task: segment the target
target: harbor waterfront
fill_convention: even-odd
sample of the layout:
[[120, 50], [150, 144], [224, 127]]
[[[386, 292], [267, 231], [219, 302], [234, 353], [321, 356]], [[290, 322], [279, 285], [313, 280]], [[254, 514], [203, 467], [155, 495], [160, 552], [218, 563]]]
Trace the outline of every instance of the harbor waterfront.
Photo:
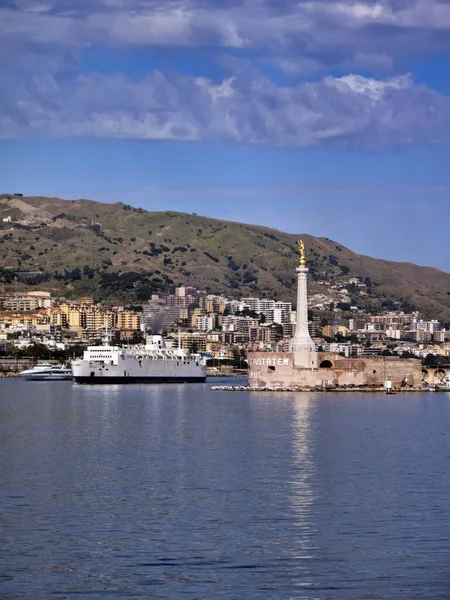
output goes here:
[[337, 394], [347, 393], [368, 394], [383, 393], [392, 395], [401, 394], [421, 394], [427, 392], [450, 393], [450, 388], [446, 387], [410, 388], [388, 388], [384, 387], [374, 388], [364, 387], [358, 388], [346, 387], [331, 387], [317, 388], [311, 391], [311, 388], [293, 387], [250, 387], [246, 385], [215, 385], [210, 388], [214, 391], [253, 392], [269, 392], [282, 393], [286, 392], [295, 393], [309, 393], [312, 391], [317, 394], [328, 393], [339, 393]]
[[308, 272], [304, 241], [298, 240], [299, 262], [297, 269], [297, 320], [294, 334], [289, 343], [289, 352], [269, 352], [253, 351], [248, 354], [249, 376], [249, 386], [257, 389], [278, 388], [296, 388], [310, 390], [329, 387], [346, 389], [347, 387], [376, 388], [389, 381], [389, 386], [422, 388], [424, 377], [421, 362], [415, 358], [399, 360], [399, 357], [387, 357], [379, 355], [373, 358], [346, 358], [335, 352], [319, 352], [309, 333], [307, 277]]
[[448, 567], [450, 556], [450, 478], [447, 467], [450, 454], [450, 393], [418, 393], [393, 396], [355, 392], [325, 393], [232, 392], [211, 390], [213, 385], [244, 384], [245, 380], [216, 378], [203, 384], [79, 386], [69, 381], [32, 383], [13, 378], [0, 381], [1, 476], [0, 595], [4, 599], [39, 600], [80, 598], [102, 600], [135, 598], [294, 599], [318, 600], [448, 598]]

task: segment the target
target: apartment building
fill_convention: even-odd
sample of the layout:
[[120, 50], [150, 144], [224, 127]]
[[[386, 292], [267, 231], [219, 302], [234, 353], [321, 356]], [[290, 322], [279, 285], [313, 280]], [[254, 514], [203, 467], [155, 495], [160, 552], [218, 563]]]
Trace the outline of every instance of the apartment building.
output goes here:
[[397, 329], [402, 327], [405, 323], [405, 316], [396, 314], [389, 314], [385, 315], [372, 316], [369, 321], [374, 324], [381, 325], [382, 327], [378, 329]]
[[141, 325], [141, 318], [140, 314], [130, 311], [123, 310], [116, 313], [116, 320], [115, 327], [121, 330], [139, 330]]
[[203, 312], [202, 308], [198, 307], [196, 308], [194, 308], [190, 314], [191, 326], [194, 327], [196, 326], [197, 318], [203, 314]]
[[195, 326], [197, 330], [202, 331], [210, 331], [214, 330], [215, 326], [215, 315], [197, 315], [196, 318]]
[[195, 332], [183, 332], [180, 334], [181, 344], [182, 348], [191, 353], [206, 352], [207, 337], [205, 333]]
[[14, 312], [19, 311], [34, 311], [41, 308], [49, 308], [52, 304], [51, 294], [47, 292], [32, 291], [25, 294], [21, 293], [12, 295], [3, 295], [3, 310]]
[[85, 328], [89, 330], [95, 330], [101, 328], [113, 328], [115, 323], [115, 313], [108, 311], [86, 311], [85, 314], [86, 320], [86, 324]]
[[209, 295], [205, 296], [200, 296], [198, 299], [198, 303], [200, 308], [203, 312], [210, 313], [223, 313], [227, 305], [228, 301], [226, 297], [219, 295]]
[[354, 317], [354, 318], [349, 319], [348, 326], [350, 331], [355, 332], [353, 331], [363, 330], [365, 329], [366, 323], [365, 319], [363, 318]]
[[[273, 300], [269, 299], [249, 298], [241, 298], [241, 310], [248, 309], [249, 311], [264, 315], [266, 323], [280, 322], [282, 321], [275, 321], [275, 314], [278, 319], [286, 319], [286, 323], [290, 321], [291, 317], [286, 317], [292, 311], [292, 307], [291, 303], [281, 302], [276, 302]], [[277, 312], [275, 313], [276, 308]]]
[[0, 315], [0, 325], [8, 327], [16, 327], [21, 325], [28, 326], [35, 326], [48, 323], [47, 315], [43, 312], [25, 312], [21, 313], [7, 312], [2, 312]]
[[[180, 295], [174, 294], [176, 295], [171, 295], [167, 296], [166, 301], [166, 306], [174, 306], [187, 307], [197, 302], [197, 297], [193, 295], [189, 294]], [[177, 288], [176, 293], [177, 291], [181, 288]]]
[[292, 311], [292, 304], [289, 302], [275, 302], [273, 310], [273, 322], [281, 324], [286, 325], [291, 323]]
[[323, 327], [322, 331], [322, 335], [325, 337], [333, 338], [334, 337], [338, 334], [345, 336], [347, 335], [348, 331], [347, 327], [346, 327], [342, 325], [333, 325], [331, 326], [327, 326]]
[[439, 321], [435, 320], [426, 321], [422, 320], [414, 320], [410, 326], [410, 330], [415, 331], [423, 331], [430, 332], [431, 334], [442, 329], [442, 325]]

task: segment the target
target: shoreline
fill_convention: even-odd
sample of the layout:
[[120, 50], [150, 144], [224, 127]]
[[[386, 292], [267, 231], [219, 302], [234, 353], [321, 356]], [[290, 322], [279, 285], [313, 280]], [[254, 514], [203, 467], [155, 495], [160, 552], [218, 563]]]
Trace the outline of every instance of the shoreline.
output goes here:
[[425, 392], [440, 393], [450, 392], [450, 389], [412, 388], [396, 389], [388, 393], [384, 387], [370, 388], [366, 387], [356, 388], [324, 388], [280, 387], [258, 387], [223, 385], [221, 386], [212, 386], [210, 390], [217, 391], [230, 391], [237, 392], [242, 391], [249, 392], [253, 392], [300, 393], [298, 392], [307, 393], [383, 393], [386, 395], [392, 395], [414, 393], [423, 393]]

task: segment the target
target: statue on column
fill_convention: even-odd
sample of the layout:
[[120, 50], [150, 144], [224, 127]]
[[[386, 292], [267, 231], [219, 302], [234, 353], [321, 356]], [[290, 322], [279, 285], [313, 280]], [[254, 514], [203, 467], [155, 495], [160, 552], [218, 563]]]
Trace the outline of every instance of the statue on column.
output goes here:
[[305, 267], [306, 265], [305, 249], [304, 244], [302, 240], [299, 240], [298, 242], [299, 254], [299, 266]]

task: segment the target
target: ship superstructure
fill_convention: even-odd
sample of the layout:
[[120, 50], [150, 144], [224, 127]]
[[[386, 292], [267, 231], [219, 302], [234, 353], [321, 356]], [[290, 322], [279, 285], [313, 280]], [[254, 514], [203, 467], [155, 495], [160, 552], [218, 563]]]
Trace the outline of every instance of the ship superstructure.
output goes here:
[[21, 372], [20, 377], [26, 380], [41, 381], [51, 381], [72, 380], [72, 370], [59, 365], [55, 365], [48, 363], [39, 363], [32, 368]]
[[179, 348], [167, 348], [164, 339], [161, 335], [152, 335], [147, 338], [147, 343], [143, 346], [136, 346], [126, 347], [109, 345], [91, 346], [84, 352], [83, 359], [72, 361], [72, 369], [74, 381], [78, 383], [101, 383], [105, 384], [120, 383], [172, 383], [176, 382], [189, 383], [204, 382], [206, 378], [206, 367], [198, 355], [190, 354]]

